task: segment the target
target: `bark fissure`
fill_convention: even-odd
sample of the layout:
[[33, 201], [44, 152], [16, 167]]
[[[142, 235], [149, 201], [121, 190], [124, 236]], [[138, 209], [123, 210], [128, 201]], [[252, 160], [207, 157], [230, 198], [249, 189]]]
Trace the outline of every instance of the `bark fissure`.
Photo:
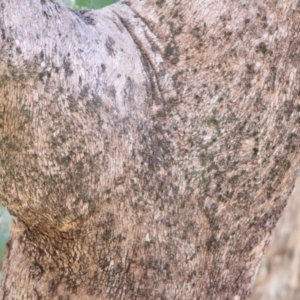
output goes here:
[[131, 7], [125, 4], [129, 12], [128, 14], [121, 14], [116, 10], [113, 11], [118, 17], [126, 29], [130, 34], [138, 49], [139, 49], [144, 62], [145, 70], [152, 83], [152, 98], [156, 101], [159, 99], [163, 103], [170, 98], [176, 98], [176, 94], [173, 89], [173, 81], [168, 72], [162, 57], [160, 41], [158, 40], [145, 20], [134, 12]]
[[[151, 90], [149, 94], [150, 96], [151, 94], [152, 99], [156, 99], [157, 95], [157, 86], [159, 90], [160, 92], [161, 90], [157, 85], [158, 81], [157, 82], [157, 77], [154, 69], [150, 62], [150, 60], [148, 59], [146, 54], [141, 47], [141, 43], [139, 42], [137, 38], [130, 30], [128, 25], [127, 25], [125, 20], [119, 15], [118, 14], [119, 19], [123, 25], [130, 34], [132, 38], [140, 52], [141, 58], [142, 56], [143, 65], [146, 73], [150, 79], [151, 83]], [[161, 99], [161, 94], [160, 97]]]

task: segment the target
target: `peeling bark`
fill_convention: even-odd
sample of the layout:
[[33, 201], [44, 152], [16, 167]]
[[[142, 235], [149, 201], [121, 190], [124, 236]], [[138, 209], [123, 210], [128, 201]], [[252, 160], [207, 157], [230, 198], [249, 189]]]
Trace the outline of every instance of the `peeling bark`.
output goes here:
[[16, 218], [4, 265], [1, 299], [217, 299], [247, 299], [256, 271], [272, 230], [281, 214], [294, 183], [299, 162], [300, 124], [299, 77], [299, 14], [297, 1], [189, 1], [124, 1], [98, 11], [71, 11], [55, 0], [0, 1], [0, 199]]

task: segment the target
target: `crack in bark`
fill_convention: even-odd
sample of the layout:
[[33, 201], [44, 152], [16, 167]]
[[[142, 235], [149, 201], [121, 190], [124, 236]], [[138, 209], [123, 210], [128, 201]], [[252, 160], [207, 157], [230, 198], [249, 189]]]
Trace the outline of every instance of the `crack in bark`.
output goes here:
[[[161, 93], [161, 87], [160, 89], [159, 84], [156, 72], [154, 67], [151, 63], [149, 58], [144, 50], [142, 46], [142, 44], [133, 32], [133, 31], [129, 29], [129, 25], [126, 23], [125, 19], [120, 16], [120, 15], [116, 13], [120, 21], [127, 31], [131, 37], [136, 46], [139, 50], [142, 59], [142, 63], [144, 67], [144, 69], [150, 80], [151, 90], [151, 96], [154, 100], [155, 99], [157, 95], [157, 88]], [[163, 98], [162, 94], [160, 93], [161, 94], [161, 98]]]
[[[114, 13], [118, 18], [132, 39], [135, 44], [141, 55], [142, 62], [146, 73], [149, 77], [151, 86], [151, 95], [154, 100], [157, 98], [161, 100], [163, 104], [170, 98], [174, 98], [174, 93], [170, 93], [173, 95], [168, 95], [174, 86], [173, 81], [167, 72], [164, 66], [163, 59], [161, 55], [160, 46], [155, 43], [157, 42], [152, 40], [157, 38], [156, 37], [147, 23], [144, 19], [135, 12], [132, 9], [127, 3], [124, 3], [124, 6], [128, 7], [131, 13], [135, 14], [132, 19], [135, 20], [137, 19], [141, 21], [143, 25], [138, 27], [131, 24], [122, 16], [115, 10], [113, 10]], [[139, 28], [143, 32], [138, 32]], [[153, 35], [152, 39], [151, 39], [150, 35]], [[144, 43], [146, 39], [147, 43]], [[169, 96], [166, 99], [166, 95]]]

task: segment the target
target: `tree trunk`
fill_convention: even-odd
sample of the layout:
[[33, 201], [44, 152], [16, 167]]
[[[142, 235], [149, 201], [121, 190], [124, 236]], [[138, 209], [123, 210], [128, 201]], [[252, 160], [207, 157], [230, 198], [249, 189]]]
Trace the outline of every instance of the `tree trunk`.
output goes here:
[[73, 11], [66, 8], [57, 0], [0, 0], [0, 199], [16, 217], [4, 264], [1, 299], [189, 299], [240, 300], [248, 297], [260, 261], [272, 230], [282, 212], [294, 184], [299, 163], [300, 91], [300, 53], [298, 1], [235, 1], [231, 0], [175, 1], [125, 1], [98, 11]]

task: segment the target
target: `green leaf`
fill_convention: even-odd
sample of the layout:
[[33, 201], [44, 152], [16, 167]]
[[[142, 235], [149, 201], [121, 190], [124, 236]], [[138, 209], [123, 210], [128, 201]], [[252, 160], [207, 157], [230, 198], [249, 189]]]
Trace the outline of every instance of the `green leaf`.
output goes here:
[[6, 247], [6, 244], [9, 237], [10, 231], [10, 225], [12, 221], [12, 216], [10, 216], [7, 210], [0, 204], [0, 262], [2, 262]]
[[97, 9], [101, 8], [114, 3], [114, 2], [118, 2], [115, 0], [63, 0], [63, 1], [66, 5], [71, 7], [81, 9], [79, 8]]

